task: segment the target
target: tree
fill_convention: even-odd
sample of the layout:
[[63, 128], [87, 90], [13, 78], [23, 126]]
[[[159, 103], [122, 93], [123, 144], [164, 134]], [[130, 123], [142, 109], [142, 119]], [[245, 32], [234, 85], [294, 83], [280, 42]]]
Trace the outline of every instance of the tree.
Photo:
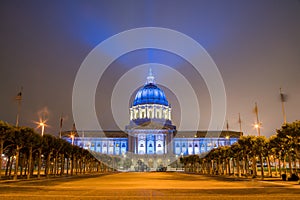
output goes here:
[[264, 162], [263, 155], [265, 151], [266, 153], [266, 138], [263, 136], [259, 136], [255, 138], [254, 137], [254, 142], [253, 149], [255, 149], [255, 156], [259, 156], [258, 157], [260, 161], [261, 171], [261, 178], [263, 181], [264, 177]]
[[43, 139], [42, 149], [43, 153], [42, 153], [46, 158], [45, 173], [46, 177], [49, 177], [51, 166], [51, 157], [55, 148], [56, 138], [53, 136], [48, 134], [44, 134]]
[[279, 129], [275, 132], [277, 132], [277, 136], [282, 140], [284, 145], [282, 150], [286, 153], [289, 165], [290, 176], [293, 172], [292, 161], [292, 157], [297, 155], [298, 160], [300, 157], [299, 153], [300, 149], [300, 121], [296, 121], [292, 123], [287, 123], [283, 125], [282, 125], [281, 129]]
[[7, 139], [9, 134], [11, 134], [12, 130], [12, 126], [11, 126], [7, 123], [0, 120], [0, 179], [2, 175], [1, 172], [2, 174], [2, 156], [4, 152], [4, 143]]
[[233, 155], [234, 160], [233, 164], [234, 163], [236, 164], [238, 177], [241, 177], [240, 162], [240, 160], [242, 156], [241, 147], [239, 143], [234, 143], [231, 147]]
[[26, 128], [23, 133], [24, 135], [24, 147], [28, 150], [27, 153], [28, 153], [27, 160], [27, 179], [30, 179], [31, 174], [32, 176], [33, 166], [33, 153], [38, 149], [40, 142], [41, 144], [42, 139], [43, 138], [32, 129], [30, 128]]

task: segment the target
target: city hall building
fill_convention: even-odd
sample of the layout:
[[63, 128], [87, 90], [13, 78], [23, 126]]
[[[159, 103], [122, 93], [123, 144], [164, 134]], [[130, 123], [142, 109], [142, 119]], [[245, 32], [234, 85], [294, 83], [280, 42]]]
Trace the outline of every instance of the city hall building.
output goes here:
[[[233, 131], [222, 131], [221, 133], [216, 131], [176, 131], [176, 127], [172, 122], [172, 109], [162, 89], [158, 87], [154, 79], [151, 68], [145, 84], [138, 90], [132, 103], [129, 109], [129, 124], [125, 127], [125, 131], [88, 131], [76, 132], [76, 138], [65, 137], [69, 142], [89, 150], [103, 154], [130, 158], [133, 166], [142, 161], [150, 168], [156, 168], [159, 166], [167, 166], [173, 161], [181, 156], [206, 153], [212, 149], [221, 146], [230, 145], [236, 142], [242, 133]], [[64, 136], [71, 133], [70, 132], [65, 132]]]

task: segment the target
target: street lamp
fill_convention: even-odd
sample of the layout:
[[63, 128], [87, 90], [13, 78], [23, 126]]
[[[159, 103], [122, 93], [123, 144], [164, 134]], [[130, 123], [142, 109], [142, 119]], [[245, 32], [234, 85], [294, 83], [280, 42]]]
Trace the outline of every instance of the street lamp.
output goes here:
[[72, 142], [71, 142], [73, 146], [74, 144], [74, 135], [72, 133], [71, 136]]
[[48, 120], [45, 120], [39, 119], [39, 122], [34, 122], [39, 126], [37, 128], [41, 127], [41, 135], [43, 136], [44, 135], [45, 127], [47, 126], [46, 121]]
[[261, 123], [255, 123], [253, 126], [257, 131], [259, 137], [260, 135]]
[[230, 136], [228, 135], [224, 138], [226, 138], [227, 145], [230, 145], [229, 138], [230, 140]]
[[43, 122], [40, 122], [39, 125], [42, 129], [41, 132], [42, 137], [44, 135], [44, 131], [45, 125]]

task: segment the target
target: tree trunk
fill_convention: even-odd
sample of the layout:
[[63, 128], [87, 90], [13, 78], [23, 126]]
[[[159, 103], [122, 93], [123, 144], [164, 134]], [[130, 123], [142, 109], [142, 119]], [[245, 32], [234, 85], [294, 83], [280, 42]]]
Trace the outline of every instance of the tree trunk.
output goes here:
[[78, 165], [79, 159], [75, 158], [75, 173], [77, 176], [78, 172]]
[[19, 152], [19, 158], [20, 172], [20, 178], [23, 178], [23, 172], [24, 164], [25, 158], [24, 160], [25, 156], [24, 153], [22, 157], [21, 157]]
[[221, 159], [219, 157], [218, 160], [218, 175], [219, 175], [223, 174], [222, 167]]
[[9, 155], [8, 160], [6, 164], [5, 175], [6, 176], [8, 176], [8, 172], [11, 160], [11, 158]]
[[41, 170], [42, 160], [42, 148], [39, 148], [38, 151], [38, 169], [37, 178], [40, 179]]
[[257, 176], [257, 172], [256, 161], [256, 156], [253, 156], [252, 159], [252, 176]]
[[69, 168], [70, 160], [68, 156], [67, 158], [66, 169], [66, 173], [68, 176], [69, 172]]
[[47, 178], [49, 177], [50, 167], [51, 163], [50, 165], [51, 153], [49, 152], [47, 156], [46, 165], [45, 170], [45, 174]]
[[261, 154], [259, 155], [261, 166], [261, 180], [264, 180], [264, 166], [263, 157]]
[[64, 154], [61, 154], [61, 169], [60, 174], [61, 176], [64, 175], [65, 165], [65, 158]]
[[246, 160], [244, 156], [243, 155], [242, 162], [242, 174], [244, 175], [248, 174], [246, 172]]
[[209, 166], [208, 164], [209, 168], [209, 174], [212, 175], [213, 171], [213, 166], [212, 168], [213, 164], [213, 160], [211, 160], [209, 164], [208, 162]]
[[236, 159], [232, 158], [232, 163], [231, 161], [232, 164], [232, 168], [231, 166], [232, 169], [232, 173], [234, 177], [235, 175], [235, 160]]
[[31, 171], [32, 165], [32, 146], [29, 147], [29, 151], [28, 166], [27, 179], [30, 179], [31, 174], [32, 170]]
[[268, 176], [271, 177], [272, 177], [272, 174], [271, 163], [269, 155], [266, 157], [268, 168]]
[[11, 157], [11, 159], [9, 169], [9, 174], [8, 175], [10, 179], [12, 172], [13, 161], [13, 157]]
[[79, 161], [79, 172], [81, 175], [83, 171], [82, 167], [83, 169], [83, 162], [82, 157]]
[[2, 157], [4, 145], [4, 141], [2, 138], [0, 141], [0, 178], [1, 180], [2, 172]]
[[83, 174], [87, 173], [86, 172], [86, 159], [84, 159], [83, 166], [84, 164], [83, 169]]
[[274, 163], [273, 161], [275, 168], [275, 175], [277, 178], [278, 174], [278, 168], [277, 164], [276, 159], [274, 159]]
[[14, 178], [12, 179], [17, 180], [18, 170], [19, 160], [19, 156], [21, 147], [17, 145], [16, 150], [16, 158], [15, 163]]
[[56, 153], [54, 159], [54, 164], [53, 167], [54, 165], [53, 173], [55, 177], [57, 174], [58, 169], [57, 165], [58, 161], [58, 155], [57, 154], [59, 153]]
[[228, 173], [226, 173], [230, 176], [231, 171], [230, 164], [230, 158], [226, 159], [227, 161], [227, 165]]
[[293, 173], [293, 171], [292, 162], [291, 153], [289, 151], [288, 156], [288, 160], [290, 175], [294, 174]]
[[240, 160], [239, 156], [237, 156], [236, 165], [237, 165], [237, 169], [238, 177], [241, 177], [241, 173], [240, 164]]
[[278, 159], [279, 174], [281, 178], [282, 172], [281, 163], [281, 159], [279, 158]]
[[285, 174], [287, 174], [286, 161], [286, 156], [284, 154], [283, 159], [283, 169]]
[[71, 163], [70, 172], [71, 176], [73, 176], [74, 164], [75, 159], [73, 155], [72, 156], [71, 160], [70, 165]]
[[250, 160], [249, 156], [246, 154], [245, 159], [245, 173], [247, 177], [249, 173], [249, 168], [250, 168], [249, 164], [249, 160]]

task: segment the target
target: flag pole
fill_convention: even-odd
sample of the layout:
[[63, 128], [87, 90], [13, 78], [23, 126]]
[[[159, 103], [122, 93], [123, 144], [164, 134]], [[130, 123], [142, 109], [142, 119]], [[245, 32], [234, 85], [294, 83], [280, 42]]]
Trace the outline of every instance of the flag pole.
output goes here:
[[229, 128], [229, 124], [227, 119], [226, 122], [226, 127], [227, 133], [228, 135]]
[[227, 133], [225, 139], [226, 137], [226, 141], [227, 145], [230, 145], [229, 139], [230, 139], [229, 131], [229, 127], [228, 118], [226, 121], [226, 127]]
[[16, 97], [16, 102], [17, 100], [18, 106], [16, 120], [16, 127], [19, 127], [19, 121], [21, 109], [22, 94], [23, 87], [21, 87], [21, 89], [19, 93], [18, 93]]
[[59, 138], [63, 137], [62, 136], [62, 132], [63, 118], [61, 113], [60, 120], [60, 125], [59, 134]]
[[260, 123], [258, 115], [258, 109], [257, 102], [255, 102], [255, 110], [257, 123], [256, 126], [257, 126], [258, 136], [260, 136]]
[[240, 114], [239, 112], [239, 117], [238, 121], [240, 130], [240, 136], [242, 136], [242, 123], [240, 115]]
[[283, 93], [282, 94], [282, 90], [280, 87], [280, 93], [282, 108], [282, 109], [284, 124], [286, 124], [287, 123], [286, 118], [286, 114], [284, 105], [285, 99], [285, 97]]

